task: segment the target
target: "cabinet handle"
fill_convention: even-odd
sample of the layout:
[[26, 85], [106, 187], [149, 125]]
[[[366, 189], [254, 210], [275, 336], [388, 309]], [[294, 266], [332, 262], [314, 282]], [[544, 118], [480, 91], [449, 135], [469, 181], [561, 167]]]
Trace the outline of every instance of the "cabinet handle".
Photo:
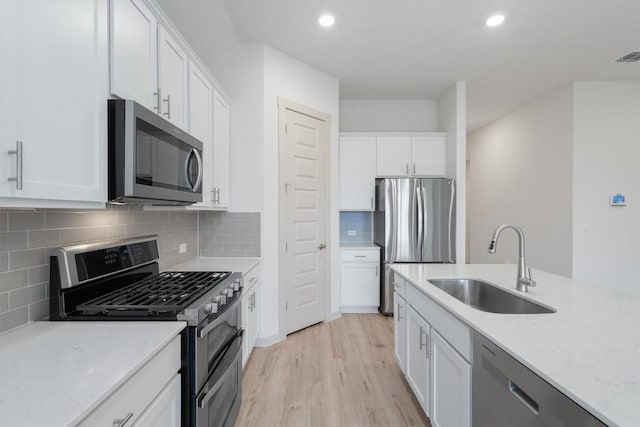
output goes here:
[[409, 172], [409, 165], [407, 162], [406, 167], [406, 173], [408, 176]]
[[424, 346], [425, 347], [426, 347], [426, 343], [423, 343], [423, 333], [424, 331], [422, 327], [420, 325], [419, 330], [420, 335], [419, 342], [419, 350], [422, 350]]
[[113, 423], [113, 427], [124, 427], [127, 422], [132, 418], [134, 414], [133, 412], [129, 412], [123, 419], [114, 419]]
[[161, 93], [160, 88], [157, 88], [157, 92], [153, 93], [156, 98], [156, 105], [154, 108], [158, 113], [159, 114], [162, 112], [160, 111], [161, 105]]
[[399, 302], [397, 305], [398, 307], [397, 314], [398, 314], [397, 318], [397, 322], [399, 323], [402, 317], [400, 312], [403, 307], [402, 307]]
[[167, 112], [162, 114], [166, 115], [168, 120], [171, 120], [171, 116], [170, 101], [170, 94], [168, 94], [166, 99], [164, 100], [163, 101], [167, 103]]
[[355, 258], [364, 258], [367, 256], [363, 255], [354, 255]]
[[412, 173], [415, 174], [415, 164], [413, 164], [412, 167]]
[[10, 155], [16, 155], [16, 177], [9, 177], [8, 180], [10, 182], [16, 182], [16, 190], [23, 190], [23, 141], [16, 141], [16, 150], [9, 150], [8, 153]]

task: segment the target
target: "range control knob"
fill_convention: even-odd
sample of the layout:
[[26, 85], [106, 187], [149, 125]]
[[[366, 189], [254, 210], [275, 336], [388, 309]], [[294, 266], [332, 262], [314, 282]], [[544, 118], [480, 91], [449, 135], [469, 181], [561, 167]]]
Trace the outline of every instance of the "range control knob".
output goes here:
[[233, 297], [234, 293], [234, 289], [233, 286], [230, 286], [230, 287], [226, 289], [226, 293], [229, 298]]
[[217, 313], [218, 309], [218, 303], [214, 302], [213, 303], [209, 303], [204, 305], [203, 309], [206, 314], [213, 314]]
[[235, 291], [239, 291], [240, 289], [240, 280], [237, 280], [233, 282], [233, 287]]
[[214, 302], [219, 303], [217, 304], [222, 305], [226, 304], [226, 296], [224, 295], [220, 295], [213, 298]]

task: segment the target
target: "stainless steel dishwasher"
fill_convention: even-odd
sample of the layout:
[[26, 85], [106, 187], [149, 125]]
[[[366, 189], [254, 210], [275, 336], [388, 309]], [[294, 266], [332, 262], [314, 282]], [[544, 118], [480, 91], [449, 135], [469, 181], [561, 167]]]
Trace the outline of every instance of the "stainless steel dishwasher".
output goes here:
[[493, 427], [574, 426], [589, 427], [606, 425], [537, 375], [480, 334], [474, 332], [472, 392], [472, 415], [474, 427]]

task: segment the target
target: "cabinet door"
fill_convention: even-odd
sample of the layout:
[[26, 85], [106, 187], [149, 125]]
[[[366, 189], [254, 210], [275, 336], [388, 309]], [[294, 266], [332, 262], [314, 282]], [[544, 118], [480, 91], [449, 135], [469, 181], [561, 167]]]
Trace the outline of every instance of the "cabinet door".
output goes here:
[[250, 310], [251, 300], [250, 293], [245, 293], [242, 298], [241, 303], [241, 309], [242, 313], [241, 322], [241, 326], [244, 331], [245, 336], [242, 343], [242, 351], [243, 367], [248, 359], [251, 349], [248, 337], [251, 333], [250, 328], [250, 318], [251, 314]]
[[380, 288], [379, 263], [342, 263], [341, 268], [341, 303], [343, 307], [378, 307], [380, 303]]
[[375, 159], [376, 155], [375, 148], [376, 141], [374, 137], [342, 137], [340, 140], [340, 210], [372, 211], [374, 207], [375, 167]]
[[124, 99], [132, 99], [149, 109], [157, 111], [159, 107], [157, 76], [157, 21], [155, 17], [142, 0], [111, 0], [110, 43], [111, 93]]
[[181, 398], [180, 375], [177, 373], [169, 383], [146, 409], [137, 421], [133, 425], [136, 427], [180, 427], [181, 423]]
[[446, 172], [445, 170], [446, 160], [445, 156], [446, 142], [445, 136], [426, 136], [422, 137], [413, 137], [411, 145], [412, 158], [411, 173], [415, 176], [431, 176], [444, 177]]
[[450, 346], [436, 331], [432, 330], [432, 368], [432, 404], [430, 418], [433, 425], [437, 427], [456, 426], [464, 427], [471, 425], [471, 365]]
[[430, 326], [410, 305], [407, 309], [407, 342], [406, 365], [406, 377], [418, 401], [422, 407], [426, 415], [430, 417], [430, 410], [429, 406], [430, 400], [430, 377], [429, 354]]
[[226, 100], [216, 91], [214, 91], [213, 111], [214, 119], [213, 142], [213, 176], [214, 208], [227, 209], [229, 206], [229, 106]]
[[189, 68], [188, 125], [188, 132], [203, 143], [203, 157], [204, 175], [202, 192], [203, 196], [203, 201], [192, 206], [195, 208], [208, 208], [212, 207], [213, 199], [213, 163], [214, 159], [213, 152], [213, 139], [212, 135], [213, 115], [213, 88], [211, 83], [202, 71], [200, 71], [194, 63], [190, 61]]
[[160, 25], [158, 27], [158, 77], [161, 103], [160, 110], [163, 116], [177, 126], [186, 129], [187, 127], [187, 90], [188, 58], [186, 53], [180, 44]]
[[411, 151], [411, 137], [377, 137], [376, 174], [379, 177], [399, 177], [410, 175]]
[[[108, 72], [108, 10], [105, 0], [79, 1], [71, 0], [47, 1], [6, 1], [2, 0], [2, 56], [0, 63], [3, 90], [0, 102], [2, 115], [2, 138], [0, 142], [0, 196], [14, 198], [102, 202], [106, 201], [106, 155]], [[18, 189], [17, 182], [7, 180], [18, 175], [18, 166], [22, 166], [22, 189]], [[17, 149], [21, 141], [22, 157], [6, 153]]]
[[250, 307], [249, 330], [248, 340], [251, 350], [255, 346], [257, 339], [259, 330], [258, 319], [258, 309], [259, 287], [259, 283], [256, 284], [251, 295], [252, 299]]
[[406, 344], [406, 302], [394, 291], [394, 349], [395, 357], [403, 373], [406, 372], [405, 366]]

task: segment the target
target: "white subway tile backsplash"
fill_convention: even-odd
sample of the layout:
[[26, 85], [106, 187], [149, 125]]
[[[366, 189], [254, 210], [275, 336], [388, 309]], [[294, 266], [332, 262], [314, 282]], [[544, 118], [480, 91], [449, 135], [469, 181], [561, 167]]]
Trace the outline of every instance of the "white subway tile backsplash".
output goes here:
[[202, 212], [199, 217], [200, 243], [200, 255], [207, 257], [260, 257], [261, 225], [260, 213]]

